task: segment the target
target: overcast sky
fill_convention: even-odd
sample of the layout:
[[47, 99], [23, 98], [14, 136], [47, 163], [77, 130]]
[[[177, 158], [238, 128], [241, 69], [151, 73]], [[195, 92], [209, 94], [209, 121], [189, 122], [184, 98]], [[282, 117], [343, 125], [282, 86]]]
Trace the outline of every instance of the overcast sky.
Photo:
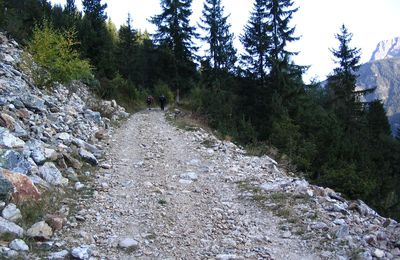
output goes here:
[[[305, 77], [306, 81], [314, 77], [323, 80], [333, 70], [334, 66], [329, 48], [337, 48], [338, 43], [334, 36], [339, 30], [341, 25], [345, 24], [353, 35], [353, 47], [362, 48], [362, 62], [368, 61], [378, 42], [400, 36], [400, 0], [294, 0], [295, 6], [300, 8], [293, 18], [293, 25], [296, 25], [296, 35], [302, 38], [290, 47], [293, 51], [298, 51], [299, 55], [295, 58], [295, 62], [300, 65], [307, 65], [311, 66]], [[103, 0], [102, 2], [108, 4], [107, 13], [114, 23], [118, 26], [125, 23], [128, 12], [131, 13], [134, 28], [154, 32], [154, 26], [148, 23], [147, 19], [161, 11], [159, 0]], [[239, 50], [242, 48], [238, 39], [242, 33], [253, 5], [253, 0], [222, 0], [226, 14], [231, 14], [229, 22], [236, 37], [235, 42], [236, 46]], [[197, 23], [201, 14], [204, 0], [193, 0], [193, 11], [192, 20], [193, 26]], [[51, 0], [52, 3], [65, 4], [66, 0]], [[76, 0], [79, 8], [81, 0]]]

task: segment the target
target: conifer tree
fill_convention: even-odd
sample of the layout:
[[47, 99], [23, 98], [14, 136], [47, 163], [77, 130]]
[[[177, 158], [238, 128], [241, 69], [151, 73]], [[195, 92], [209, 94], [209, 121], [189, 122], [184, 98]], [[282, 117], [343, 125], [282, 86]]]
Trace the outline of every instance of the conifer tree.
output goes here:
[[77, 8], [75, 4], [75, 0], [67, 0], [66, 3], [65, 8], [64, 6], [64, 11], [68, 14], [72, 15], [76, 13], [77, 12]]
[[107, 18], [105, 11], [107, 7], [107, 4], [101, 4], [101, 0], [82, 0], [82, 4], [84, 13], [86, 17], [86, 18], [90, 19], [92, 23], [99, 23], [95, 25], [97, 25], [101, 24], [105, 22]]
[[236, 51], [233, 45], [233, 35], [230, 31], [230, 24], [228, 24], [227, 20], [229, 16], [224, 16], [224, 8], [221, 3], [221, 0], [207, 0], [204, 2], [203, 13], [203, 18], [201, 19], [202, 25], [199, 27], [207, 33], [205, 37], [201, 37], [209, 46], [207, 58], [215, 70], [225, 69], [226, 70], [232, 70], [236, 61]]
[[360, 100], [360, 97], [372, 91], [369, 90], [356, 91], [356, 83], [358, 75], [357, 72], [359, 68], [360, 53], [360, 49], [350, 47], [350, 43], [352, 39], [352, 35], [344, 25], [340, 29], [340, 33], [335, 36], [339, 43], [338, 49], [331, 49], [331, 51], [336, 60], [335, 61], [339, 66], [333, 70], [333, 74], [328, 77], [328, 88], [330, 92], [330, 103], [338, 118], [340, 118], [345, 125], [349, 126], [349, 124], [354, 123], [360, 118], [362, 110], [362, 104]]
[[298, 9], [293, 7], [293, 0], [266, 0], [266, 19], [268, 23], [267, 31], [270, 41], [269, 47], [267, 51], [269, 73], [268, 78], [269, 78], [270, 90], [273, 93], [271, 99], [271, 112], [277, 114], [281, 114], [286, 111], [293, 115], [300, 105], [298, 102], [299, 95], [303, 91], [304, 87], [302, 80], [302, 75], [304, 67], [293, 64], [291, 57], [297, 53], [286, 50], [288, 43], [298, 40], [299, 38], [294, 36], [295, 28], [289, 25], [294, 14]]
[[268, 29], [268, 25], [265, 20], [266, 16], [266, 0], [256, 0], [254, 3], [254, 7], [247, 25], [245, 27], [245, 32], [240, 38], [245, 50], [245, 54], [242, 57], [242, 61], [248, 72], [254, 77], [259, 80], [261, 86], [265, 87], [265, 80], [267, 73], [267, 53], [270, 44], [270, 40], [267, 34]]
[[182, 88], [188, 85], [187, 83], [193, 76], [195, 72], [195, 65], [193, 61], [194, 57], [194, 52], [197, 48], [193, 45], [193, 38], [198, 36], [196, 35], [194, 27], [190, 26], [189, 22], [189, 18], [192, 13], [191, 6], [192, 0], [161, 0], [161, 6], [162, 10], [161, 14], [153, 16], [150, 20], [157, 28], [156, 32], [153, 36], [155, 41], [160, 47], [165, 49], [165, 54], [168, 56], [170, 52], [172, 55], [172, 68], [168, 69], [173, 71], [172, 80], [173, 87], [176, 89]]
[[132, 82], [134, 81], [134, 75], [133, 77], [135, 59], [134, 58], [135, 52], [137, 48], [136, 43], [136, 34], [137, 34], [136, 30], [132, 28], [132, 21], [129, 13], [127, 19], [126, 24], [121, 26], [118, 32], [119, 40], [116, 48], [116, 52], [118, 62], [117, 64], [119, 71], [123, 77], [127, 79]]
[[87, 58], [89, 58], [97, 69], [98, 76], [110, 79], [114, 77], [115, 71], [114, 59], [113, 55], [114, 51], [114, 47], [111, 35], [107, 29], [106, 23], [107, 17], [105, 11], [107, 7], [107, 4], [102, 4], [100, 0], [82, 0], [84, 15], [82, 22], [80, 26], [79, 35], [83, 52]]
[[368, 122], [369, 131], [374, 139], [381, 135], [390, 136], [391, 134], [391, 130], [389, 122], [383, 105], [381, 101], [377, 100], [376, 100], [369, 103], [368, 106], [366, 117]]

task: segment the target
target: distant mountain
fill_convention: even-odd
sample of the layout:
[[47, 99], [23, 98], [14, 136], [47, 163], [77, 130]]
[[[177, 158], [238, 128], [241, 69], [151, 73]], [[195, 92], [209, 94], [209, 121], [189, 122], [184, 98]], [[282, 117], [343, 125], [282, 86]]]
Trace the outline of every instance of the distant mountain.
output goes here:
[[361, 65], [359, 72], [359, 76], [357, 85], [363, 89], [374, 87], [376, 87], [375, 92], [367, 96], [365, 100], [370, 101], [376, 99], [381, 100], [384, 104], [394, 134], [398, 127], [400, 127], [400, 37], [394, 39], [380, 42], [377, 46], [376, 50], [373, 53], [370, 62]]
[[390, 40], [382, 41], [377, 45], [377, 47], [373, 53], [371, 58], [370, 61], [374, 61], [379, 60], [391, 58], [400, 58], [400, 37], [396, 37], [396, 38]]

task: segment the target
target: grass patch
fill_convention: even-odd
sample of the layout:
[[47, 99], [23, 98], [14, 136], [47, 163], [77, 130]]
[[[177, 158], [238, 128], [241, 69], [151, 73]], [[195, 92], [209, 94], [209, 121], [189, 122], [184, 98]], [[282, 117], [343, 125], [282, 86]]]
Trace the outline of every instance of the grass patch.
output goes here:
[[175, 113], [173, 112], [175, 108], [171, 106], [169, 109], [170, 113], [166, 113], [166, 120], [179, 129], [190, 131], [196, 131], [200, 129], [200, 128], [204, 130], [209, 133], [211, 133], [221, 140], [226, 138], [220, 134], [209, 126], [209, 123], [206, 117], [182, 108], [180, 106], [179, 109], [180, 113]]
[[37, 201], [31, 201], [20, 203], [16, 206], [20, 209], [22, 215], [22, 219], [19, 223], [22, 227], [28, 228], [37, 222], [43, 220], [44, 216], [48, 213], [53, 213], [59, 210], [63, 200], [66, 196], [65, 191], [59, 190], [55, 188], [54, 189], [48, 190], [42, 193], [41, 199]]
[[[282, 219], [280, 223], [283, 227], [289, 224], [296, 230], [299, 235], [303, 235], [307, 232], [307, 228], [303, 223], [302, 218], [305, 214], [298, 209], [293, 206], [298, 205], [306, 205], [311, 203], [312, 201], [307, 195], [299, 194], [294, 194], [283, 192], [273, 192], [267, 193], [263, 191], [258, 187], [251, 184], [251, 180], [236, 182], [240, 190], [250, 192], [253, 194], [252, 199], [254, 201], [261, 207], [269, 211], [274, 215]], [[318, 216], [316, 212], [313, 213], [316, 219]]]

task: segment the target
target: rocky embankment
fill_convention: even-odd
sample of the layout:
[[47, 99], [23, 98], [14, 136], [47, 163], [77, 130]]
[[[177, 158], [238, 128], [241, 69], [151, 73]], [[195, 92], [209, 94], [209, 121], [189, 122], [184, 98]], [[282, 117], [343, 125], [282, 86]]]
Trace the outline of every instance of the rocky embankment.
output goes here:
[[[16, 42], [0, 34], [0, 213], [0, 258], [32, 259], [32, 251], [50, 246], [46, 241], [51, 240], [53, 234], [69, 223], [67, 195], [85, 186], [80, 181], [91, 174], [92, 167], [110, 167], [100, 162], [103, 155], [104, 140], [108, 137], [113, 122], [128, 117], [127, 113], [113, 101], [100, 101], [95, 99], [83, 84], [76, 82], [68, 86], [58, 85], [51, 90], [38, 89], [29, 77], [19, 68], [22, 51]], [[96, 105], [99, 111], [91, 110], [89, 104]], [[111, 117], [106, 118], [102, 114]]]

